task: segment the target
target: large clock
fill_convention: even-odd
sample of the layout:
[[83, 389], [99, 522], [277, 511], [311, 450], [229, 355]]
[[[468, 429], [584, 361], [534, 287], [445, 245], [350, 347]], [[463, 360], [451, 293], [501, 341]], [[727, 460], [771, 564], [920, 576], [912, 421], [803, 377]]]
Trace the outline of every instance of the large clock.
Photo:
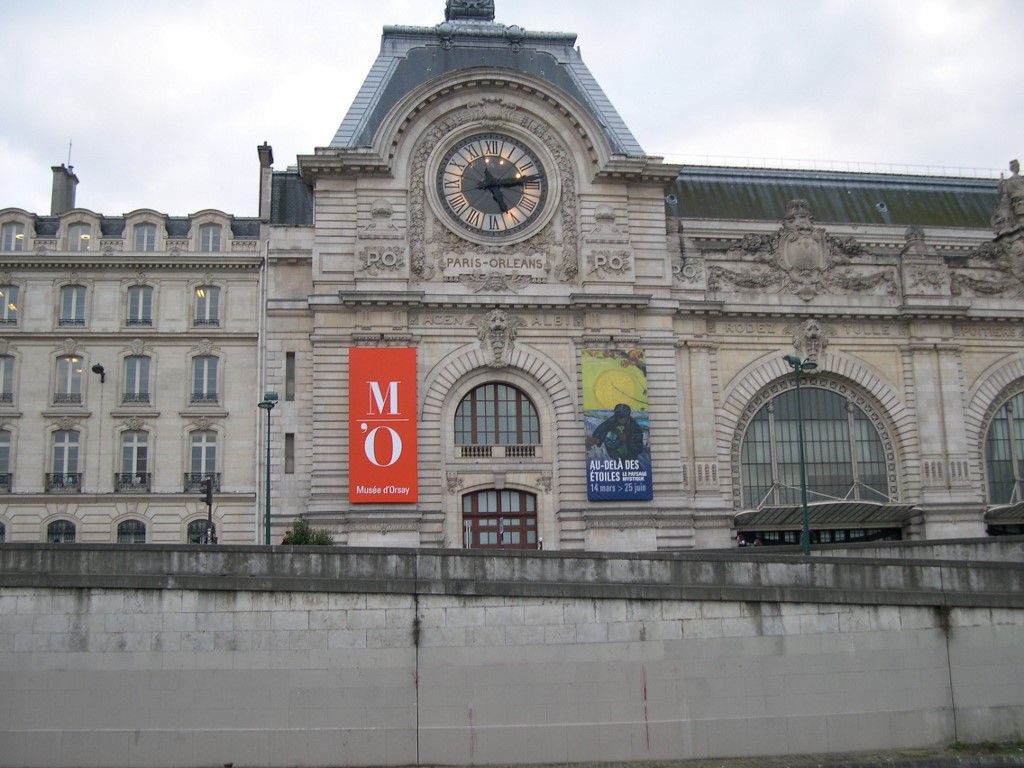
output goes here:
[[481, 133], [462, 138], [451, 145], [443, 155], [436, 169], [436, 189], [441, 208], [454, 228], [486, 241], [502, 241], [524, 236], [544, 213], [550, 184], [539, 156], [522, 142], [508, 135], [496, 133]]

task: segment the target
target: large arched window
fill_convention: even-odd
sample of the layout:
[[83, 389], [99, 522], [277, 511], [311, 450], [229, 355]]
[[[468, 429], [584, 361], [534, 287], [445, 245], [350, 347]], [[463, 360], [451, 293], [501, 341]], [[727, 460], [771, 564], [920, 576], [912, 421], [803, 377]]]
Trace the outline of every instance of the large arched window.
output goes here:
[[[829, 390], [805, 386], [801, 391], [805, 442], [808, 501], [855, 500], [886, 502], [891, 500], [886, 460], [882, 440], [868, 416], [846, 397]], [[797, 393], [795, 389], [777, 395], [754, 416], [744, 436], [740, 456], [743, 498], [742, 503], [745, 508], [801, 503], [799, 444], [799, 423], [797, 417]]]
[[535, 456], [535, 446], [540, 443], [539, 420], [535, 406], [521, 390], [507, 384], [489, 383], [475, 388], [460, 402], [455, 415], [455, 444], [463, 446], [462, 455], [490, 456], [489, 447], [496, 445], [508, 446], [506, 456]]
[[206, 518], [192, 520], [188, 523], [186, 535], [188, 544], [195, 544], [216, 543], [216, 524], [210, 524]]
[[1001, 406], [993, 418], [987, 433], [985, 443], [985, 457], [989, 504], [1008, 504], [1024, 500], [1022, 481], [1024, 477], [1024, 392], [1017, 394]]
[[463, 513], [463, 547], [470, 548], [538, 549], [536, 498], [533, 494], [512, 490], [485, 490], [464, 495], [462, 499]]
[[146, 526], [144, 522], [140, 520], [127, 520], [118, 524], [117, 529], [117, 543], [122, 544], [142, 544], [146, 543]]
[[50, 523], [47, 527], [47, 536], [46, 541], [49, 543], [73, 543], [76, 539], [76, 528], [75, 523], [69, 520], [57, 520]]

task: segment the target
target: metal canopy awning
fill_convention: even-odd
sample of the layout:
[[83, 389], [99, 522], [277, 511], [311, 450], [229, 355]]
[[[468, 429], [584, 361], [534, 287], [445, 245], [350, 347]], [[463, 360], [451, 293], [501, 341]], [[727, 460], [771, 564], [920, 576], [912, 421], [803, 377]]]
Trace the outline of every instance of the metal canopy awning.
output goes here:
[[984, 518], [987, 523], [994, 522], [1017, 522], [1024, 521], [1024, 502], [1018, 502], [1013, 504], [993, 506], [986, 511]]
[[[808, 516], [811, 527], [870, 527], [884, 525], [901, 525], [919, 510], [914, 505], [855, 501], [812, 502], [808, 507]], [[764, 507], [739, 513], [734, 522], [736, 529], [799, 528], [802, 524], [802, 505], [782, 505]]]

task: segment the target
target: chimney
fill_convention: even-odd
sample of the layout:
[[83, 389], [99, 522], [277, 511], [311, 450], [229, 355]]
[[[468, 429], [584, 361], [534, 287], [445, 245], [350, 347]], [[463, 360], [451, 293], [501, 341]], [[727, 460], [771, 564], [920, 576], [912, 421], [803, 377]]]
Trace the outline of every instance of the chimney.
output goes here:
[[53, 183], [51, 201], [51, 216], [58, 216], [75, 207], [75, 197], [78, 180], [73, 171], [73, 167], [67, 167], [63, 164], [52, 167], [53, 175]]
[[261, 222], [266, 223], [270, 222], [272, 189], [273, 163], [273, 155], [272, 148], [266, 141], [261, 145], [257, 147], [260, 165], [259, 215]]

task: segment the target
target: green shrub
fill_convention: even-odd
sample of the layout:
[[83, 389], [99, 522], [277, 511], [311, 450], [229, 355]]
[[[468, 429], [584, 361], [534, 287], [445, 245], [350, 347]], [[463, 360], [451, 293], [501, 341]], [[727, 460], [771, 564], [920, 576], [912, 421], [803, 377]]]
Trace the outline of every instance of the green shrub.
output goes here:
[[301, 517], [294, 522], [292, 529], [288, 531], [282, 543], [289, 545], [301, 545], [328, 546], [334, 543], [333, 536], [327, 528], [313, 528]]

